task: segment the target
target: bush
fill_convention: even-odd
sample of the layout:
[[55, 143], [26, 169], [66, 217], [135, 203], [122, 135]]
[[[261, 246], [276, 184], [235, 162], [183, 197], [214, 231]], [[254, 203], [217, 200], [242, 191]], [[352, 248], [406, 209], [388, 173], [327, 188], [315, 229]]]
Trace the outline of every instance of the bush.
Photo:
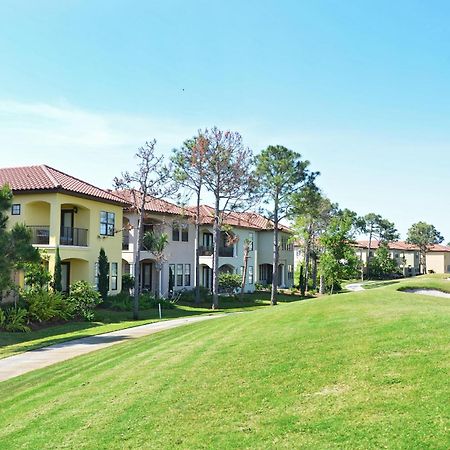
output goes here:
[[109, 309], [117, 311], [130, 311], [132, 307], [132, 299], [127, 292], [123, 291], [115, 295], [108, 296], [104, 306]]
[[[176, 298], [180, 301], [184, 303], [195, 303], [195, 288], [190, 290], [184, 289], [179, 291], [175, 291], [174, 298]], [[208, 302], [213, 298], [210, 291], [207, 287], [200, 286], [199, 291], [200, 289], [200, 298], [202, 302]]]
[[60, 292], [56, 291], [52, 292], [45, 289], [29, 289], [21, 292], [21, 299], [24, 300], [28, 314], [28, 322], [38, 321], [39, 322], [62, 319], [63, 320], [69, 320], [73, 315], [73, 309], [70, 303], [65, 300]]
[[242, 282], [242, 278], [239, 274], [223, 273], [219, 273], [219, 287], [221, 291], [226, 293], [230, 295], [234, 293], [236, 289], [240, 288]]
[[91, 286], [85, 281], [77, 281], [70, 286], [70, 291], [67, 301], [70, 304], [75, 315], [89, 321], [93, 320], [94, 316], [94, 312], [93, 311], [96, 306], [101, 303], [100, 294]]
[[134, 277], [129, 274], [123, 274], [122, 277], [122, 292], [126, 292], [128, 293], [134, 286]]
[[30, 328], [26, 325], [27, 321], [27, 316], [28, 314], [25, 308], [11, 306], [2, 311], [3, 317], [2, 323], [3, 322], [2, 328], [6, 331], [11, 332], [29, 332]]

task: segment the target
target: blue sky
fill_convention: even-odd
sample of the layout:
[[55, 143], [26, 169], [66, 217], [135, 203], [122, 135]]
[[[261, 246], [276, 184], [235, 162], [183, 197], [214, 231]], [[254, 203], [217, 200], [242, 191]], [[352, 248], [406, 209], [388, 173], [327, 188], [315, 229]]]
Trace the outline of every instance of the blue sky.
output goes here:
[[110, 188], [112, 179], [124, 169], [133, 169], [135, 149], [148, 139], [157, 138], [159, 151], [168, 153], [198, 129], [213, 125], [241, 132], [247, 145], [257, 152], [269, 144], [283, 144], [301, 153], [321, 175], [319, 184], [331, 199], [362, 214], [375, 211], [395, 222], [404, 237], [409, 226], [420, 219], [432, 223], [450, 240], [450, 47], [450, 3], [435, 1], [243, 1], [147, 1], [1, 0], [0, 7], [0, 161], [1, 167], [45, 163], [101, 186]]

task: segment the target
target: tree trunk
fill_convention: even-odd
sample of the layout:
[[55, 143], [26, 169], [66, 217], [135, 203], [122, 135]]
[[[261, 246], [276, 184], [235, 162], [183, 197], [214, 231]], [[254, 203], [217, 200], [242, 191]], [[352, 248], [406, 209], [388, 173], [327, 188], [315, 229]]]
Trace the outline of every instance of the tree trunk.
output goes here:
[[325, 286], [324, 277], [323, 275], [320, 275], [319, 280], [319, 294], [324, 294], [325, 290]]
[[199, 260], [200, 254], [199, 256], [200, 236], [200, 202], [201, 198], [200, 197], [200, 191], [198, 191], [197, 198], [196, 214], [195, 223], [195, 237], [196, 241], [195, 246], [195, 304], [201, 304], [200, 291], [200, 265]]
[[314, 251], [313, 253], [312, 264], [312, 285], [314, 291], [317, 287], [317, 255]]
[[220, 200], [218, 195], [216, 195], [215, 208], [215, 213], [213, 229], [213, 298], [212, 309], [218, 309], [219, 304], [218, 299], [218, 291], [219, 275], [218, 271], [219, 259], [220, 229], [219, 222], [219, 218], [220, 210], [219, 212], [220, 204]]
[[309, 268], [310, 262], [310, 244], [309, 237], [308, 239], [305, 251], [305, 267], [304, 282], [304, 286], [306, 292], [308, 289], [309, 272], [310, 272]]
[[302, 265], [300, 266], [299, 283], [300, 295], [303, 296], [305, 295], [304, 278], [303, 274], [304, 270], [304, 266]]
[[277, 305], [277, 298], [278, 276], [279, 249], [278, 242], [279, 238], [278, 221], [278, 195], [275, 199], [274, 212], [274, 229], [273, 252], [273, 267], [272, 278], [271, 301], [271, 306]]
[[[369, 236], [368, 246], [367, 263], [367, 279], [369, 279], [370, 264], [370, 260], [371, 256], [370, 255], [371, 249], [371, 245], [373, 230], [373, 226], [371, 226]], [[364, 281], [364, 274], [362, 274], [362, 281]]]
[[244, 262], [242, 278], [241, 288], [240, 295], [240, 300], [242, 303], [244, 292], [246, 279], [248, 267], [249, 251], [250, 248], [248, 243], [244, 243], [244, 249], [243, 262]]
[[137, 245], [137, 248], [135, 252], [135, 270], [134, 277], [135, 275], [134, 284], [133, 309], [133, 319], [138, 321], [139, 315], [139, 300], [140, 288], [139, 284], [140, 274], [140, 257], [142, 241], [142, 236], [144, 217], [145, 213], [143, 204], [140, 211], [139, 223], [137, 229], [137, 235], [135, 241], [135, 245]]

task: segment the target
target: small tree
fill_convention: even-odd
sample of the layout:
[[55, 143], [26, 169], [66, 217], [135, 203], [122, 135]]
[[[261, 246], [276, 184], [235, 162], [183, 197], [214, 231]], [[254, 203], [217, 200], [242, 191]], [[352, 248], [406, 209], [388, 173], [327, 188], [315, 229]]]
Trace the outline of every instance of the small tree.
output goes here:
[[237, 274], [229, 273], [224, 272], [226, 273], [220, 273], [219, 276], [219, 286], [223, 291], [229, 295], [233, 294], [241, 285], [241, 276]]
[[323, 252], [320, 259], [319, 269], [324, 278], [327, 285], [330, 286], [330, 293], [333, 294], [335, 287], [344, 279], [353, 277], [357, 273], [358, 260], [353, 247], [354, 229], [354, 216], [348, 211], [344, 211], [332, 218], [327, 229], [319, 239], [323, 247]]
[[152, 140], [139, 149], [135, 156], [138, 160], [138, 166], [136, 171], [132, 172], [123, 172], [120, 179], [116, 177], [114, 180], [114, 184], [117, 189], [130, 189], [133, 199], [133, 205], [139, 217], [139, 224], [135, 232], [135, 242], [136, 248], [134, 266], [134, 281], [133, 314], [133, 319], [137, 320], [139, 316], [140, 266], [140, 257], [143, 235], [145, 212], [145, 205], [149, 195], [154, 198], [162, 198], [174, 194], [178, 188], [177, 184], [170, 181], [173, 178], [171, 174], [171, 167], [164, 164], [164, 157], [155, 155], [156, 140]]
[[244, 240], [243, 249], [243, 270], [241, 282], [240, 297], [240, 301], [244, 300], [243, 299], [246, 280], [247, 276], [249, 256], [250, 252], [250, 246], [252, 245], [252, 241], [250, 239], [246, 239]]
[[275, 146], [269, 146], [256, 157], [256, 176], [258, 180], [260, 195], [266, 198], [266, 203], [271, 203], [271, 208], [270, 215], [273, 222], [274, 231], [273, 236], [273, 265], [271, 300], [271, 305], [277, 305], [278, 270], [279, 262], [279, 237], [280, 221], [292, 214], [292, 208], [294, 203], [292, 197], [295, 192], [298, 192], [306, 186], [311, 185], [318, 173], [312, 173], [308, 171], [309, 161], [303, 160], [300, 154], [279, 145]]
[[159, 296], [160, 286], [160, 276], [163, 264], [165, 260], [164, 252], [166, 247], [168, 243], [168, 236], [165, 232], [160, 234], [152, 231], [144, 233], [143, 241], [143, 245], [145, 249], [153, 253], [155, 260], [155, 267], [157, 271], [157, 279], [155, 293], [155, 297], [157, 300]]
[[98, 285], [97, 287], [101, 297], [102, 301], [106, 301], [109, 289], [109, 264], [107, 256], [104, 249], [102, 247], [99, 252], [98, 263]]
[[411, 244], [415, 245], [419, 248], [422, 272], [423, 273], [427, 272], [426, 260], [426, 256], [432, 246], [438, 244], [442, 243], [444, 239], [442, 235], [438, 232], [434, 226], [421, 221], [412, 225], [409, 229], [407, 233], [407, 242]]
[[372, 258], [370, 266], [370, 272], [373, 277], [379, 278], [383, 278], [387, 276], [391, 275], [398, 271], [398, 267], [396, 262], [390, 255], [388, 246], [386, 243], [382, 243], [377, 250], [374, 257]]
[[56, 247], [55, 256], [54, 278], [53, 284], [54, 290], [58, 292], [62, 292], [62, 274], [61, 259], [60, 255], [59, 246]]

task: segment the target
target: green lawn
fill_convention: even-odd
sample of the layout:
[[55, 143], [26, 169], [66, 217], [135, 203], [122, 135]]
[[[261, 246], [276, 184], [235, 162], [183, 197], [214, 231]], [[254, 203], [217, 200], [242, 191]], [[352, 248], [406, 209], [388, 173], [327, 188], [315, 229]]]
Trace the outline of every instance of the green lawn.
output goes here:
[[4, 449], [71, 448], [82, 449], [193, 448], [216, 449], [247, 448], [255, 449], [330, 448], [355, 449], [448, 449], [450, 417], [449, 372], [450, 300], [397, 292], [398, 288], [408, 284], [444, 288], [449, 281], [423, 277], [375, 289], [291, 303], [178, 328], [122, 344], [18, 377], [0, 384], [0, 443]]
[[[9, 356], [26, 351], [73, 339], [109, 332], [154, 322], [160, 319], [156, 309], [140, 311], [140, 320], [136, 321], [131, 320], [131, 313], [110, 311], [100, 308], [96, 313], [95, 322], [70, 322], [41, 329], [26, 333], [20, 333], [0, 332], [0, 359]], [[174, 309], [163, 310], [163, 320], [168, 319], [215, 312], [230, 312], [252, 310], [269, 304], [270, 294], [266, 292], [245, 295], [243, 302], [230, 298], [221, 298], [219, 310], [211, 311], [209, 303], [204, 303], [195, 308], [191, 305], [179, 305]], [[292, 295], [280, 295], [280, 300], [285, 302], [297, 300], [300, 298]]]

